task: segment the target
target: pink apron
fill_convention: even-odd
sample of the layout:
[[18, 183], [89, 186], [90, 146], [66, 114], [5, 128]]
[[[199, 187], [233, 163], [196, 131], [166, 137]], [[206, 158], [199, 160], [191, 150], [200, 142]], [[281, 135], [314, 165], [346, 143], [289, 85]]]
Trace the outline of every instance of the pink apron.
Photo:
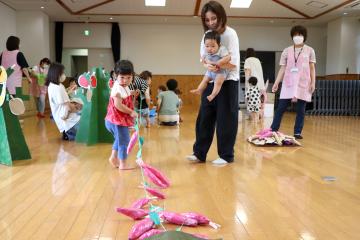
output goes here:
[[304, 45], [302, 50], [299, 56], [295, 67], [295, 56], [294, 47], [292, 46], [287, 48], [287, 55], [288, 53], [285, 72], [281, 91], [280, 95], [280, 99], [300, 99], [311, 103], [311, 98], [312, 94], [310, 91], [311, 78], [310, 75], [310, 60], [311, 48], [306, 45]]
[[11, 94], [16, 94], [16, 87], [21, 87], [22, 85], [22, 71], [20, 66], [18, 65], [17, 60], [17, 56], [19, 52], [19, 50], [8, 51], [6, 50], [2, 52], [2, 66], [6, 69], [14, 65], [15, 65], [14, 72], [8, 77], [6, 85], [7, 85], [8, 92]]

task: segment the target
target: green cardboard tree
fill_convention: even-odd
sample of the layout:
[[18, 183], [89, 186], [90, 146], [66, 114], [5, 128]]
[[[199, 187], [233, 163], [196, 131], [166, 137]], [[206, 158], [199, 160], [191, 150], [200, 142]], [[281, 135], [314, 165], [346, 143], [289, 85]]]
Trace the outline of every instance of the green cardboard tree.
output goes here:
[[2, 108], [0, 108], [0, 135], [1, 139], [0, 144], [0, 164], [8, 165], [8, 166], [12, 165], [12, 160], [10, 152], [10, 149], [8, 141], [6, 128], [5, 121]]
[[[99, 68], [93, 68], [92, 71], [95, 75], [97, 80], [96, 88], [90, 87], [89, 89], [82, 91], [75, 96], [79, 97], [83, 100], [84, 104], [81, 115], [80, 124], [76, 137], [75, 141], [80, 143], [84, 143], [88, 145], [92, 145], [98, 143], [111, 143], [113, 139], [112, 135], [106, 130], [105, 126], [104, 121], [107, 111], [107, 106], [109, 98], [110, 92], [108, 85], [108, 81], [110, 77], [109, 73], [103, 73], [102, 69], [98, 67]], [[90, 102], [87, 101], [85, 95], [86, 91], [92, 91], [92, 97]], [[88, 74], [87, 76], [90, 86], [91, 84], [90, 74]]]
[[[19, 120], [17, 116], [11, 113], [9, 106], [9, 101], [5, 101], [3, 107], [2, 105], [3, 110], [6, 128], [8, 134], [7, 137], [11, 155], [12, 160], [22, 160], [31, 159], [31, 155], [24, 137]], [[21, 88], [16, 88], [16, 96], [25, 100], [29, 99], [29, 96], [23, 96]]]
[[[0, 87], [0, 91], [5, 100], [0, 107], [0, 135], [1, 139], [0, 144], [0, 164], [11, 165], [13, 160], [19, 160], [32, 159], [22, 131], [19, 120], [17, 116], [11, 113], [9, 105], [9, 101], [10, 97], [7, 93], [5, 98], [6, 88], [5, 90], [6, 83], [6, 79], [3, 74]], [[25, 100], [29, 100], [29, 95], [22, 95], [22, 88], [16, 88], [16, 95], [14, 96]], [[13, 67], [9, 67], [11, 68], [6, 69], [7, 76], [10, 76], [14, 71]]]

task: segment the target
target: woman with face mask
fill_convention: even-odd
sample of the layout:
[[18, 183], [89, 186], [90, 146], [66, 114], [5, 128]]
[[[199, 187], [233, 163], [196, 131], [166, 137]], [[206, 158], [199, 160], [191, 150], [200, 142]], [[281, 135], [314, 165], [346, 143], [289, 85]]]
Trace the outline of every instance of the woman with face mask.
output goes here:
[[288, 106], [292, 102], [296, 102], [296, 117], [294, 129], [294, 137], [297, 139], [303, 139], [302, 135], [301, 135], [304, 123], [306, 102], [311, 102], [311, 96], [315, 89], [315, 65], [316, 61], [314, 49], [305, 44], [307, 37], [307, 31], [305, 27], [301, 26], [294, 26], [291, 30], [290, 34], [293, 40], [293, 45], [285, 49], [282, 53], [280, 61], [280, 69], [272, 89], [272, 92], [277, 92], [279, 84], [282, 80], [282, 84], [278, 106], [271, 127], [272, 131], [277, 131], [279, 130], [282, 117]]
[[34, 66], [31, 70], [32, 81], [30, 87], [30, 93], [34, 98], [36, 106], [37, 112], [37, 117], [39, 118], [43, 118], [45, 117], [44, 113], [45, 107], [45, 99], [47, 92], [47, 86], [45, 86], [45, 81], [48, 71], [48, 69], [51, 63], [49, 59], [48, 58], [44, 58], [40, 61], [39, 65]]
[[63, 140], [75, 140], [76, 133], [78, 129], [79, 125], [80, 117], [77, 113], [69, 113], [69, 109], [73, 109], [72, 108], [69, 97], [63, 84], [62, 84], [66, 79], [64, 71], [64, 65], [57, 63], [52, 63], [49, 68], [47, 77], [45, 85], [48, 86], [48, 94], [50, 106], [53, 118], [59, 130], [59, 131], [63, 133]]
[[[196, 139], [193, 148], [193, 154], [187, 157], [188, 160], [194, 162], [205, 162], [207, 154], [212, 142], [215, 130], [216, 129], [218, 153], [219, 158], [211, 162], [216, 165], [222, 165], [230, 163], [234, 161], [234, 148], [238, 126], [238, 109], [239, 105], [238, 100], [239, 74], [240, 59], [239, 44], [239, 40], [236, 31], [227, 25], [227, 15], [222, 5], [215, 1], [210, 1], [203, 6], [201, 13], [202, 24], [205, 33], [209, 30], [215, 31], [220, 34], [221, 41], [221, 45], [225, 47], [228, 51], [230, 56], [230, 62], [225, 63], [220, 61], [215, 65], [209, 64], [203, 61], [205, 67], [208, 71], [215, 72], [219, 69], [227, 69], [228, 73], [219, 93], [212, 101], [208, 101], [207, 97], [211, 94], [214, 87], [214, 83], [210, 81], [201, 95], [201, 102], [196, 124]], [[205, 51], [204, 36], [201, 41], [200, 50], [200, 56], [204, 56]]]

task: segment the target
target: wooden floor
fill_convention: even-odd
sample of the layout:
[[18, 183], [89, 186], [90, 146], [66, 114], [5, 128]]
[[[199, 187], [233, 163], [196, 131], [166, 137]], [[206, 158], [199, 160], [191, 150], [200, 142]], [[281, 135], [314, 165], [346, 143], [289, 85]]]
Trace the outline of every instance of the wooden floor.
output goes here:
[[[360, 239], [360, 118], [352, 117], [306, 117], [303, 142], [303, 147], [295, 148], [270, 147], [266, 148], [254, 147], [245, 141], [246, 137], [263, 126], [255, 126], [245, 119], [240, 124], [237, 138], [235, 162], [225, 167], [215, 167], [209, 162], [205, 164], [190, 164], [183, 158], [192, 151], [196, 110], [185, 109], [183, 114], [184, 122], [180, 127], [162, 127], [154, 126], [150, 129], [144, 129], [141, 134], [145, 137], [143, 156], [145, 161], [162, 170], [172, 180], [172, 186], [166, 190], [167, 199], [159, 204], [169, 211], [196, 211], [204, 214], [222, 226], [218, 231], [208, 227], [184, 228], [185, 231], [205, 234], [212, 238], [234, 239], [303, 240], [341, 240]], [[25, 161], [16, 161], [13, 167], [0, 166], [0, 239], [55, 239], [126, 239], [133, 221], [116, 213], [114, 209], [118, 206], [127, 206], [138, 198], [143, 196], [143, 190], [138, 188], [141, 178], [140, 170], [120, 172], [110, 167], [107, 160], [111, 148], [111, 144], [99, 144], [89, 147], [71, 142], [61, 142], [54, 123], [47, 119], [40, 121], [33, 117], [25, 119], [23, 130], [34, 159]], [[286, 114], [281, 130], [286, 133], [292, 133], [294, 115]], [[208, 156], [209, 160], [217, 158], [215, 143]], [[326, 182], [322, 180], [322, 176], [336, 176], [336, 182]], [[270, 126], [268, 119], [263, 125]], [[133, 161], [135, 153], [129, 157]], [[166, 225], [171, 230], [174, 226]]]

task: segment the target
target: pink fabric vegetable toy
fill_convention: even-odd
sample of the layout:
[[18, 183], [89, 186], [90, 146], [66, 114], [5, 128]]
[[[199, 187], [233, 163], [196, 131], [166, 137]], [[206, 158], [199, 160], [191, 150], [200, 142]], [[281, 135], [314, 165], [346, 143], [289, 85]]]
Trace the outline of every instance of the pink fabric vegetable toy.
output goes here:
[[148, 231], [143, 234], [139, 237], [139, 240], [142, 240], [152, 236], [157, 235], [164, 232], [163, 230], [156, 229], [152, 229]]
[[195, 219], [198, 223], [200, 225], [208, 225], [214, 228], [214, 229], [218, 229], [220, 226], [219, 224], [212, 222], [206, 217], [200, 214], [192, 212], [188, 212], [186, 213], [182, 213], [180, 214], [188, 218]]
[[144, 207], [146, 205], [152, 200], [148, 198], [142, 198], [134, 202], [131, 206], [131, 208], [136, 208], [140, 209]]
[[139, 166], [143, 168], [144, 172], [144, 173], [153, 183], [161, 188], [166, 188], [170, 186], [170, 182], [168, 178], [161, 172], [155, 168], [145, 163], [144, 163], [142, 159], [137, 159], [137, 161], [136, 161]]
[[135, 145], [137, 141], [138, 137], [138, 131], [135, 131], [132, 135], [127, 148], [127, 154], [129, 154]]
[[133, 240], [137, 239], [142, 235], [148, 231], [153, 228], [154, 224], [152, 220], [148, 218], [145, 219], [140, 221], [135, 224], [132, 228], [129, 234], [129, 240]]
[[130, 217], [135, 220], [141, 219], [148, 215], [148, 211], [146, 210], [141, 209], [137, 208], [117, 208], [116, 211], [129, 217]]
[[145, 187], [145, 190], [150, 194], [154, 196], [159, 198], [160, 199], [165, 199], [165, 195], [158, 190], [153, 188]]
[[164, 211], [159, 214], [162, 219], [170, 223], [177, 224], [175, 225], [193, 226], [197, 226], [198, 224], [197, 220], [190, 218], [187, 217], [177, 213], [172, 212], [168, 212]]

